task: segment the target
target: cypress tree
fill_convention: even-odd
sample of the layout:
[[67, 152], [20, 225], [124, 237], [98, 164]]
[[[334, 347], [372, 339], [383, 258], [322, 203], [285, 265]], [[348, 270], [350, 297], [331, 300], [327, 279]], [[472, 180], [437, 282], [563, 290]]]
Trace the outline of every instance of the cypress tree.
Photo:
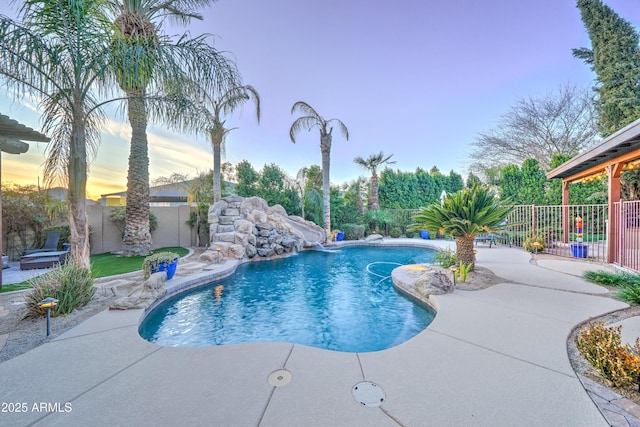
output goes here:
[[629, 22], [622, 18], [600, 0], [577, 0], [577, 6], [581, 13], [582, 20], [588, 32], [592, 47], [586, 48], [573, 49], [573, 55], [588, 64], [597, 76], [595, 89], [598, 94], [597, 105], [599, 116], [599, 128], [602, 135], [607, 136], [632, 122], [640, 117], [640, 43], [638, 33]]

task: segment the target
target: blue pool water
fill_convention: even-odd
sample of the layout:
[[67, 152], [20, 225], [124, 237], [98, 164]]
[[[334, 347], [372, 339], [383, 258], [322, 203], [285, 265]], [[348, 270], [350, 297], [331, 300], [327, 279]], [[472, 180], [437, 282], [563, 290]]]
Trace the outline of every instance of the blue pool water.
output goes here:
[[332, 251], [305, 251], [294, 256], [270, 261], [241, 264], [233, 276], [181, 294], [162, 303], [147, 316], [139, 328], [140, 335], [149, 341], [168, 346], [200, 346], [252, 342], [290, 342], [332, 350], [350, 352], [376, 351], [395, 346], [411, 338], [427, 327], [436, 315], [434, 310], [414, 303], [395, 291], [390, 276], [392, 270], [400, 264], [426, 263], [433, 259], [434, 250], [405, 247], [350, 247]]

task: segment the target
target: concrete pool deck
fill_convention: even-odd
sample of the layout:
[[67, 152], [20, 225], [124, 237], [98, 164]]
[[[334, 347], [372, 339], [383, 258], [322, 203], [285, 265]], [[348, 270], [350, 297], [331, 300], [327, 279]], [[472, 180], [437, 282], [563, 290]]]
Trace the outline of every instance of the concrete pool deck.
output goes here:
[[[391, 349], [370, 353], [339, 353], [288, 343], [255, 343], [202, 348], [166, 348], [144, 341], [136, 332], [143, 310], [104, 311], [50, 342], [0, 364], [2, 401], [1, 426], [170, 425], [197, 426], [424, 426], [609, 426], [571, 368], [567, 354], [566, 339], [575, 325], [592, 317], [623, 308], [628, 305], [603, 296], [607, 291], [580, 278], [583, 270], [606, 268], [602, 264], [555, 259], [542, 259], [532, 265], [530, 254], [518, 248], [478, 246], [477, 263], [505, 279], [505, 283], [477, 291], [462, 291], [436, 297], [439, 313], [428, 328], [409, 341]], [[365, 406], [355, 400], [352, 388], [363, 380], [373, 382], [386, 394], [380, 407]], [[280, 385], [269, 384], [270, 374], [281, 369]], [[454, 247], [454, 242], [424, 241], [428, 244]]]

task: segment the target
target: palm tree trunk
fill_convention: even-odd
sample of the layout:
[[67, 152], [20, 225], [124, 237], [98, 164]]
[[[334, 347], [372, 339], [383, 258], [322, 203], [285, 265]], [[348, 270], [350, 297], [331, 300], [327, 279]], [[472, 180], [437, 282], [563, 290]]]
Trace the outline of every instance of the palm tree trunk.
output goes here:
[[330, 155], [332, 135], [329, 133], [321, 136], [322, 171], [323, 185], [323, 226], [328, 239], [331, 234], [330, 198]]
[[149, 170], [148, 147], [146, 131], [147, 123], [147, 113], [142, 91], [128, 91], [128, 113], [132, 131], [127, 182], [127, 198], [124, 234], [122, 244], [123, 256], [149, 255], [151, 248], [151, 236], [149, 228]]
[[369, 209], [374, 210], [378, 210], [379, 208], [378, 191], [379, 193], [379, 178], [375, 172], [371, 176], [370, 184], [369, 205]]
[[221, 199], [221, 151], [222, 139], [212, 131], [211, 134], [211, 141], [213, 152], [213, 193], [214, 197], [212, 202], [215, 203]]
[[68, 219], [70, 231], [71, 259], [83, 267], [90, 268], [90, 256], [89, 233], [86, 211], [87, 159], [85, 133], [85, 118], [81, 107], [74, 109], [74, 118], [70, 144], [70, 156], [68, 166], [68, 190], [67, 197], [69, 205]]
[[465, 265], [472, 264], [471, 268], [473, 271], [475, 264], [475, 259], [474, 244], [475, 234], [470, 236], [460, 236], [456, 237], [456, 254], [458, 261], [463, 263]]

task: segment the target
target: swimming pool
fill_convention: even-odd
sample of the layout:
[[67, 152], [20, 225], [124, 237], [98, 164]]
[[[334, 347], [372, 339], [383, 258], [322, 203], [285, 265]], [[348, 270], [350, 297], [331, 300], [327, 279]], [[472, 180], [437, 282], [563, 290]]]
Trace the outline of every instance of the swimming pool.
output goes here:
[[139, 332], [143, 338], [164, 346], [195, 346], [218, 345], [251, 342], [290, 342], [337, 351], [352, 352], [378, 351], [401, 344], [426, 328], [435, 316], [435, 311], [427, 306], [414, 303], [397, 292], [392, 285], [391, 271], [399, 265], [431, 262], [435, 252], [429, 249], [406, 247], [372, 247], [362, 246], [326, 251], [305, 251], [293, 256], [275, 260], [241, 264], [233, 276], [172, 297], [151, 311], [141, 324]]

